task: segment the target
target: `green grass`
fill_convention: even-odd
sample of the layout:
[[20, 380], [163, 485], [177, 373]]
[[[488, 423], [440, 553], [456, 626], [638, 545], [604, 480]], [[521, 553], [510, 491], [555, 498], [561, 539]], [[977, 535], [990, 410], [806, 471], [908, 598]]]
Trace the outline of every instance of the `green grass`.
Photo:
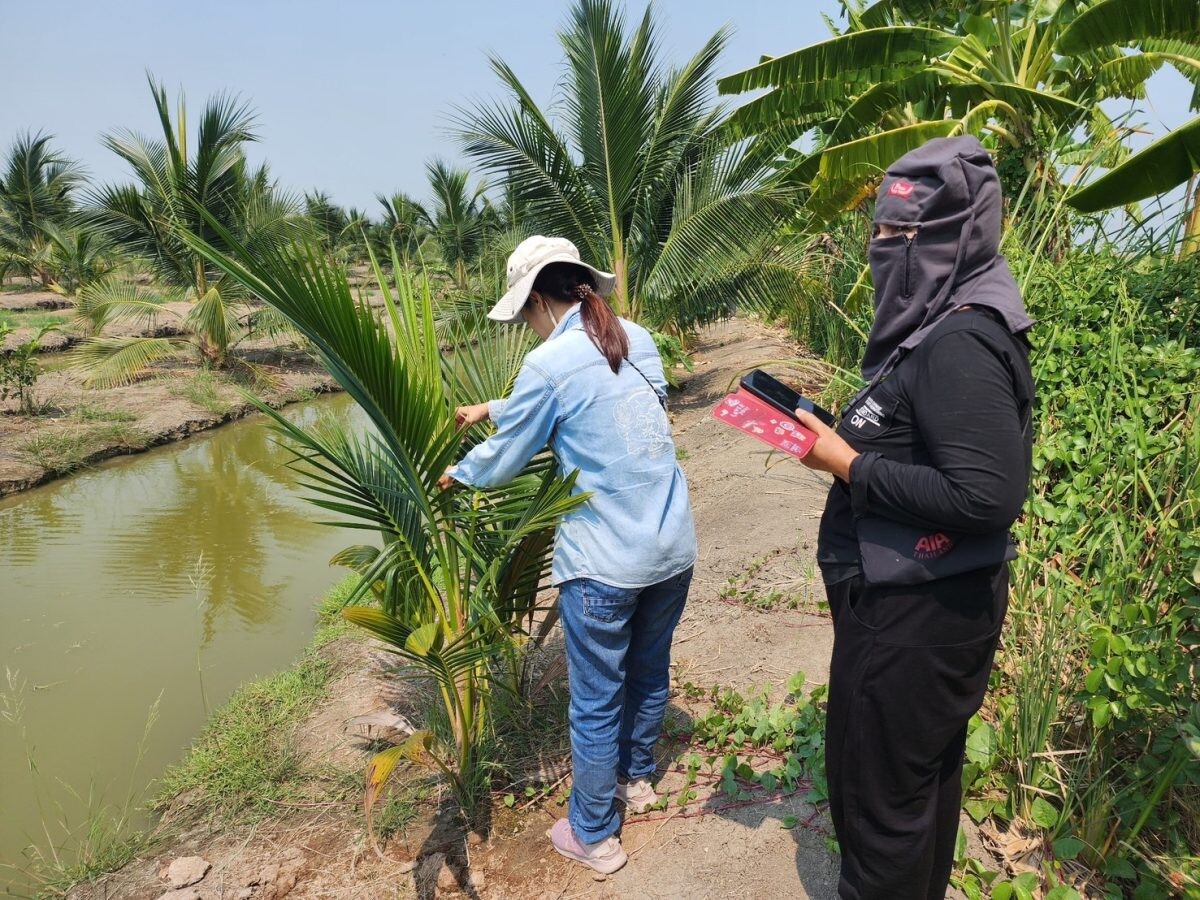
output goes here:
[[77, 885], [89, 882], [119, 870], [153, 847], [156, 843], [146, 833], [125, 834], [104, 819], [95, 819], [89, 826], [87, 836], [83, 839], [77, 860], [69, 861], [42, 861], [25, 874], [32, 876], [36, 898], [66, 898]]
[[69, 321], [69, 316], [62, 313], [42, 310], [34, 310], [24, 311], [0, 309], [0, 325], [10, 325], [13, 329], [24, 328], [37, 329], [47, 325], [61, 325]]
[[95, 454], [107, 448], [117, 447], [127, 450], [143, 449], [148, 443], [148, 436], [132, 426], [118, 414], [118, 419], [99, 420], [100, 424], [94, 424], [63, 433], [45, 433], [36, 435], [17, 447], [19, 453], [27, 460], [55, 474], [67, 474], [85, 466]]
[[980, 743], [997, 747], [989, 766], [981, 766], [971, 814], [1032, 823], [1106, 879], [1107, 890], [1150, 897], [1170, 882], [1200, 893], [1200, 757], [1200, 708], [1196, 700], [1195, 661], [1200, 623], [1194, 571], [1200, 554], [1200, 349], [1195, 346], [1195, 323], [1200, 317], [1200, 261], [1099, 247], [1054, 261], [1015, 250], [1011, 253], [1037, 326], [1033, 364], [1039, 399], [1033, 482], [1026, 518], [1015, 529], [1024, 551], [1013, 567], [1013, 586], [997, 690], [988, 701], [994, 728]]
[[201, 371], [192, 376], [173, 384], [168, 391], [173, 395], [184, 399], [214, 415], [224, 416], [237, 405], [221, 396], [220, 388], [223, 382], [218, 376], [209, 371]]
[[320, 626], [312, 642], [294, 667], [243, 686], [213, 717], [185, 760], [165, 773], [156, 807], [171, 806], [192, 820], [225, 823], [259, 819], [281, 810], [279, 805], [312, 798], [315, 781], [328, 777], [305, 769], [299, 751], [296, 730], [326, 696], [333, 672], [329, 660], [320, 653], [320, 648], [349, 631], [349, 627], [337, 614], [358, 577], [350, 576], [330, 591], [320, 603]]
[[134, 412], [91, 404], [82, 404], [71, 411], [71, 418], [84, 422], [127, 423], [136, 421], [138, 417]]
[[296, 724], [310, 712], [322, 697], [329, 678], [329, 663], [310, 650], [295, 667], [241, 688], [217, 714], [184, 764], [168, 772], [162, 780], [163, 802], [187, 793], [183, 807], [205, 819], [233, 820], [244, 812], [259, 816], [276, 810], [275, 803], [294, 801], [303, 796], [301, 763], [293, 734]]
[[[374, 826], [376, 834], [381, 841], [385, 841], [398, 833], [402, 833], [418, 819], [420, 805], [432, 795], [432, 786], [429, 780], [412, 779], [404, 781], [395, 780], [390, 786], [390, 793], [379, 802], [374, 811]], [[356, 781], [355, 787], [360, 788], [360, 782]]]

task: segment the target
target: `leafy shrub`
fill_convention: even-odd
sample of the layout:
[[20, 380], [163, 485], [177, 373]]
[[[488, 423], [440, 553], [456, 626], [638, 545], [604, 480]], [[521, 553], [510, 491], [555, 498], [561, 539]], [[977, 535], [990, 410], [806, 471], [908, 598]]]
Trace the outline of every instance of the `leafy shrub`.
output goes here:
[[[34, 336], [18, 345], [8, 353], [0, 352], [0, 400], [16, 398], [20, 413], [27, 416], [36, 415], [40, 409], [35, 397], [35, 387], [42, 370], [35, 356], [41, 348], [41, 342], [47, 333], [56, 329], [56, 325], [42, 325]], [[12, 331], [11, 327], [0, 321], [0, 347]]]
[[1200, 311], [1200, 264], [1104, 251], [1076, 252], [1055, 263], [1016, 253], [1013, 260], [1035, 318], [1033, 366], [1039, 392], [1033, 485], [1027, 516], [1018, 529], [1023, 554], [1014, 566], [1010, 622], [1001, 656], [1001, 675], [993, 710], [1006, 795], [968, 807], [973, 814], [1017, 818], [1058, 838], [1074, 837], [1073, 855], [1108, 874], [1112, 896], [1161, 894], [1164, 879], [1176, 888], [1197, 885], [1200, 706], [1195, 706], [1200, 635], [1200, 591], [1195, 584], [1200, 556], [1200, 397], [1200, 349], [1188, 344]]

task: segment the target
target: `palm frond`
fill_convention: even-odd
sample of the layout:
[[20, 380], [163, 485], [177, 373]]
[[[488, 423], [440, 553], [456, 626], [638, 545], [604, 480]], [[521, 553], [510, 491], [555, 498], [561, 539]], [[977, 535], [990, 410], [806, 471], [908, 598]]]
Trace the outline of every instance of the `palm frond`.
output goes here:
[[517, 105], [483, 104], [459, 115], [458, 122], [464, 152], [480, 164], [484, 171], [502, 176], [514, 187], [515, 196], [544, 231], [571, 239], [590, 259], [607, 260], [608, 248], [596, 240], [602, 235], [607, 217], [604, 209], [592, 194], [577, 165], [564, 136], [558, 134], [508, 66], [499, 60], [492, 60], [493, 68], [512, 92]]
[[129, 384], [145, 373], [154, 363], [168, 359], [186, 357], [191, 351], [191, 344], [182, 338], [128, 337], [97, 337], [86, 340], [70, 353], [72, 363], [85, 375], [85, 385], [91, 387], [110, 388]]
[[153, 291], [145, 289], [132, 280], [111, 275], [82, 287], [75, 301], [75, 326], [88, 335], [98, 335], [107, 325], [119, 322], [136, 324], [146, 328], [152, 327], [162, 315], [175, 315], [165, 304], [183, 300], [183, 292], [177, 289], [161, 288]]
[[207, 291], [189, 311], [185, 320], [190, 329], [212, 346], [221, 348], [230, 346], [240, 329], [237, 311], [222, 294], [218, 287], [214, 286]]

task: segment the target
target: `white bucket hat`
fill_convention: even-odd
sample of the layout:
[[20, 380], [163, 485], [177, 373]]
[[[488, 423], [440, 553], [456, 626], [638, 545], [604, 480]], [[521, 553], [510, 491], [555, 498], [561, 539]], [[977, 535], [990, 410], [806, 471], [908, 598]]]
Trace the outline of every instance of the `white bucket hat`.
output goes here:
[[536, 235], [521, 242], [509, 257], [507, 263], [507, 291], [488, 313], [489, 318], [498, 322], [513, 323], [521, 320], [521, 311], [528, 298], [534, 282], [541, 269], [550, 263], [563, 262], [575, 264], [590, 272], [596, 283], [596, 292], [602, 297], [609, 296], [615, 287], [616, 279], [613, 274], [604, 272], [582, 261], [578, 249], [569, 239]]

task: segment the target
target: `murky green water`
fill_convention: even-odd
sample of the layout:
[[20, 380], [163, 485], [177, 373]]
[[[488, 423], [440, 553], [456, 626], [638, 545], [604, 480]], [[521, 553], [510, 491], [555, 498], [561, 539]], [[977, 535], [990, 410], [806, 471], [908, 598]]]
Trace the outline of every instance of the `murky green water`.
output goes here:
[[[45, 846], [44, 821], [56, 841], [64, 837], [59, 821], [82, 826], [90, 806], [102, 801], [119, 808], [130, 794], [142, 798], [149, 782], [180, 757], [204, 725], [209, 711], [222, 704], [239, 684], [289, 665], [313, 634], [315, 601], [346, 572], [327, 566], [332, 554], [363, 535], [310, 523], [315, 510], [303, 503], [263, 417], [257, 416], [185, 442], [118, 461], [0, 502], [0, 773], [0, 863], [17, 861], [31, 841]], [[326, 414], [361, 428], [363, 420], [345, 395], [293, 408], [287, 415], [309, 423]], [[0, 886], [8, 884], [13, 874], [0, 868]], [[144, 753], [140, 768], [133, 770], [140, 748]]]

